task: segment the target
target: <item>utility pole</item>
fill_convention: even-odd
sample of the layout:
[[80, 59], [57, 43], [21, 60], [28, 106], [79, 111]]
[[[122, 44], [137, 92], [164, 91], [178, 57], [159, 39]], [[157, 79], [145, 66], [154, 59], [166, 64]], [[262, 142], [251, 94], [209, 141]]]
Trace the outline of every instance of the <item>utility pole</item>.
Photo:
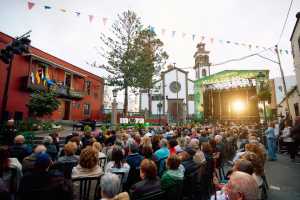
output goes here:
[[289, 103], [288, 99], [287, 92], [286, 84], [284, 74], [282, 67], [279, 53], [278, 49], [278, 45], [275, 45], [275, 51], [277, 55], [279, 68], [280, 68], [281, 76], [282, 79], [284, 92], [286, 100], [288, 110], [289, 114], [289, 115], [293, 121], [293, 118], [291, 114], [291, 109], [290, 111]]

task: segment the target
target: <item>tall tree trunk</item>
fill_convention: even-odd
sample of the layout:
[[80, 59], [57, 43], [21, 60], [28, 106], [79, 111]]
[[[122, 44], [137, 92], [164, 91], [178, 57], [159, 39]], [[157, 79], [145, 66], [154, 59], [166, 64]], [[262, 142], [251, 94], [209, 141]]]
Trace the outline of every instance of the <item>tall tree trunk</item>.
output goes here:
[[128, 86], [125, 86], [124, 102], [123, 110], [124, 116], [125, 118], [127, 116], [128, 112]]

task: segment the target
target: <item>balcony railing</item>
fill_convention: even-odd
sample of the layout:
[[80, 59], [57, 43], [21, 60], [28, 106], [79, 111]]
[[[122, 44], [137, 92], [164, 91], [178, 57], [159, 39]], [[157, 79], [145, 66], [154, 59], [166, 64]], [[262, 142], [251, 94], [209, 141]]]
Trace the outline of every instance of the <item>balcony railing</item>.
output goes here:
[[[85, 92], [72, 89], [69, 88], [63, 85], [59, 86], [60, 85], [56, 85], [52, 87], [59, 97], [62, 97], [72, 99], [81, 99], [84, 97], [84, 93]], [[48, 88], [48, 86], [45, 86], [43, 82], [39, 83], [41, 84], [33, 83], [30, 81], [28, 76], [26, 76], [22, 78], [22, 82], [21, 87], [22, 90], [31, 91], [31, 92], [39, 90], [40, 91], [46, 91]]]

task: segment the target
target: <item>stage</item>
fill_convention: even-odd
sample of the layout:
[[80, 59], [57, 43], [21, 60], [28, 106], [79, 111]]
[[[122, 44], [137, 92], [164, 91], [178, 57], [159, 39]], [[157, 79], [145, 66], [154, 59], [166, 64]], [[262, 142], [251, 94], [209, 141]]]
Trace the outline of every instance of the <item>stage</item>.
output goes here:
[[262, 111], [259, 107], [257, 95], [258, 90], [257, 85], [257, 80], [258, 74], [264, 74], [265, 80], [268, 80], [269, 76], [269, 70], [226, 70], [200, 79], [195, 81], [195, 108], [196, 118], [200, 121], [217, 121], [221, 122], [230, 121], [244, 122], [242, 121], [253, 122], [259, 122], [263, 116]]
[[212, 121], [217, 121], [221, 122], [226, 121], [246, 121], [251, 122], [249, 121], [258, 122], [259, 120], [259, 115], [258, 102], [256, 98], [254, 98], [256, 95], [256, 87], [252, 86], [252, 87], [239, 88], [221, 89], [216, 90], [212, 89], [205, 89], [203, 96], [204, 119]]

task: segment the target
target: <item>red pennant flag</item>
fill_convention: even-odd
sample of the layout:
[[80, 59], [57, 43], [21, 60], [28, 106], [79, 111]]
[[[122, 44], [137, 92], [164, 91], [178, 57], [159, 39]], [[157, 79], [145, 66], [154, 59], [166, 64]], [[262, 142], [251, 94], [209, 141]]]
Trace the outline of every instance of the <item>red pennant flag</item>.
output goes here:
[[107, 22], [107, 18], [102, 18], [102, 21], [104, 25], [105, 26]]
[[31, 10], [35, 4], [35, 3], [32, 2], [28, 2], [28, 9]]
[[93, 20], [94, 16], [93, 15], [89, 15], [89, 22], [91, 23]]

